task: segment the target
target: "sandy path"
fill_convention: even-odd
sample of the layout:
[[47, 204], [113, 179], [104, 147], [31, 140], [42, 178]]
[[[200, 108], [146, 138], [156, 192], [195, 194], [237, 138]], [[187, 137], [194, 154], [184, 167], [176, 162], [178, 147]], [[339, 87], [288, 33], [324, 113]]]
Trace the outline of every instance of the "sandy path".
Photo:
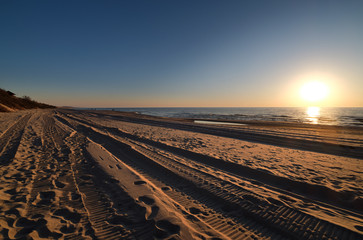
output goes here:
[[16, 112], [13, 112], [9, 113], [1, 113], [0, 116], [0, 135], [4, 133], [8, 128], [16, 122], [17, 122], [18, 119], [21, 118], [24, 113]]
[[[163, 120], [131, 119], [128, 115], [70, 111], [66, 110], [25, 111], [18, 115], [1, 115], [0, 120], [5, 123], [0, 140], [0, 237], [12, 239], [26, 238], [71, 239], [319, 239], [361, 239], [363, 231], [362, 202], [362, 171], [360, 161], [359, 137], [353, 139], [351, 135], [342, 138], [345, 145], [355, 147], [347, 156], [341, 156], [341, 151], [332, 150], [330, 154], [293, 149], [280, 146], [273, 146], [255, 142], [264, 139], [269, 143], [273, 134], [291, 138], [291, 131], [263, 130], [246, 129], [252, 134], [244, 136], [244, 140], [234, 138], [235, 130], [228, 127], [206, 127], [184, 122], [171, 123]], [[331, 149], [333, 143], [331, 136], [325, 137], [320, 133], [319, 142]], [[308, 140], [306, 136], [300, 135], [289, 146]], [[246, 141], [251, 135], [254, 141]], [[314, 168], [314, 174], [306, 169]], [[200, 133], [209, 129], [209, 134]], [[331, 183], [339, 178], [339, 182]]]

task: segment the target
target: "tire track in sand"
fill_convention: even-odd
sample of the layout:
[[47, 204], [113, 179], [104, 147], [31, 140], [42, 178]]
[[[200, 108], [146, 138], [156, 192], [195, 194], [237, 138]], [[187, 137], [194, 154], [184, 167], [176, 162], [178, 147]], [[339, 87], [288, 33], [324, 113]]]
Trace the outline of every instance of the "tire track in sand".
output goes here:
[[[270, 228], [265, 227], [256, 223], [253, 219], [247, 218], [239, 212], [235, 212], [239, 217], [232, 216], [228, 217], [225, 213], [229, 211], [230, 206], [225, 207], [226, 203], [216, 195], [201, 188], [195, 187], [195, 184], [177, 174], [173, 174], [167, 169], [156, 165], [150, 158], [146, 158], [142, 155], [134, 152], [129, 146], [116, 141], [112, 138], [103, 135], [89, 128], [82, 126], [78, 126], [77, 131], [81, 132], [93, 140], [101, 144], [112, 153], [127, 164], [131, 166], [144, 176], [148, 177], [149, 180], [154, 182], [161, 181], [167, 183], [170, 189], [176, 189], [176, 191], [170, 191], [168, 194], [177, 202], [183, 206], [191, 205], [191, 203], [199, 200], [202, 204], [206, 206], [204, 211], [206, 214], [198, 216], [199, 212], [198, 208], [187, 207], [185, 215], [195, 221], [199, 218], [214, 229], [224, 234], [232, 239], [247, 239], [245, 238], [260, 239], [269, 238], [273, 236], [277, 239], [285, 239], [282, 235]], [[138, 159], [138, 164], [132, 159]], [[153, 173], [150, 177], [150, 173]]]
[[13, 159], [17, 151], [22, 136], [24, 132], [24, 129], [31, 116], [31, 114], [27, 114], [11, 126], [1, 135], [0, 140], [0, 165], [6, 165], [10, 163]]
[[[95, 238], [102, 239], [135, 239], [150, 239], [154, 231], [152, 221], [147, 221], [144, 217], [143, 210], [124, 190], [119, 187], [118, 183], [115, 179], [104, 172], [88, 153], [85, 149], [87, 139], [80, 133], [74, 131], [65, 141], [71, 151], [70, 158], [73, 176], [82, 201], [87, 212], [89, 220], [94, 231]], [[70, 128], [59, 122], [65, 128]]]
[[[258, 198], [244, 194], [238, 197], [239, 190], [232, 185], [223, 187], [216, 185], [206, 183], [207, 176], [201, 177], [201, 173], [191, 169], [183, 170], [180, 165], [176, 168], [177, 164], [171, 163], [174, 159], [168, 159], [161, 161], [163, 157], [148, 150], [142, 150], [129, 142], [118, 139], [118, 144], [112, 144], [116, 139], [96, 131], [90, 127], [85, 127], [81, 131], [89, 136], [93, 139], [98, 138], [112, 152], [117, 152], [116, 147], [120, 148], [120, 145], [127, 145], [122, 148], [127, 149], [127, 153], [130, 158], [139, 159], [140, 162], [137, 167], [147, 173], [158, 172], [152, 177], [157, 178], [171, 174], [180, 182], [184, 181], [187, 186], [197, 186], [196, 191], [206, 190], [213, 198], [217, 198], [223, 202], [241, 209], [242, 214], [258, 223], [259, 227], [264, 226], [271, 228], [289, 238], [296, 239], [306, 238], [317, 239], [338, 239], [343, 236], [347, 236], [353, 239], [360, 239], [361, 235], [328, 222], [321, 220], [309, 215], [288, 207], [266, 202], [262, 202]], [[173, 187], [178, 188], [174, 183], [168, 183]], [[170, 177], [162, 180], [170, 182]], [[187, 189], [183, 188], [182, 191], [187, 192]], [[132, 162], [127, 163], [132, 165]]]

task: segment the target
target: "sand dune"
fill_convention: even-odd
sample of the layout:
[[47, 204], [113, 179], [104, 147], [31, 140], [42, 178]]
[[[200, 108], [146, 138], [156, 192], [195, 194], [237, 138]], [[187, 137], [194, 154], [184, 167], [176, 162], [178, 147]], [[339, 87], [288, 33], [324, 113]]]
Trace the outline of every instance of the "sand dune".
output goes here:
[[15, 112], [19, 110], [30, 109], [43, 109], [54, 108], [56, 107], [46, 104], [37, 102], [37, 101], [32, 100], [29, 96], [25, 96], [21, 98], [16, 96], [14, 92], [3, 90], [5, 89], [0, 88], [0, 112]]
[[9, 239], [33, 238], [62, 239], [363, 239], [363, 130], [348, 128], [317, 127], [302, 125], [289, 125], [273, 126], [263, 123], [244, 125], [205, 125], [182, 119], [157, 118], [128, 113], [57, 109], [53, 110], [34, 110], [0, 114], [0, 238]]

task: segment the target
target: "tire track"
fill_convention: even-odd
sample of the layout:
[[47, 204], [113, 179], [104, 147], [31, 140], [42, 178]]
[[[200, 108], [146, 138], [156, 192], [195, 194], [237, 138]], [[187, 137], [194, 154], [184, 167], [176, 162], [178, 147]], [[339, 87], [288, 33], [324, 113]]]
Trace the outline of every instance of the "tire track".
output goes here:
[[27, 114], [10, 127], [4, 132], [0, 138], [0, 165], [6, 165], [10, 163], [13, 159], [17, 151], [22, 136], [24, 132], [24, 129], [31, 116], [31, 114]]
[[[167, 191], [169, 188], [162, 190], [168, 195], [180, 206], [180, 211], [184, 213], [187, 219], [191, 220], [193, 222], [197, 222], [201, 224], [206, 224], [209, 228], [221, 233], [226, 236], [230, 237], [232, 239], [245, 239], [249, 238], [268, 239], [271, 234], [269, 231], [265, 231], [265, 235], [261, 235], [261, 233], [256, 231], [250, 226], [245, 226], [235, 219], [229, 218], [218, 212], [206, 205], [205, 208], [209, 209], [207, 214], [204, 210], [202, 215], [200, 214], [199, 209], [192, 207], [195, 200], [195, 198], [191, 199], [189, 195], [185, 195], [184, 191], [178, 191], [173, 187], [174, 191]], [[121, 151], [116, 150], [116, 154], [113, 150], [112, 154], [122, 159], [124, 163], [130, 166], [150, 181], [155, 183], [155, 185], [164, 185], [160, 183], [165, 181], [159, 179], [155, 176], [151, 177], [148, 174], [149, 166], [144, 172], [144, 168], [140, 168], [138, 164], [136, 166], [132, 160], [139, 157], [125, 155], [125, 151], [119, 152]], [[95, 140], [94, 132], [76, 127], [75, 129], [79, 132], [90, 138], [91, 140]], [[179, 181], [179, 178], [170, 178], [174, 181], [173, 185], [179, 185], [181, 182], [183, 186], [189, 186], [189, 183], [185, 182], [185, 180]], [[219, 206], [219, 208], [223, 208], [222, 203], [220, 202], [211, 201], [208, 205]], [[168, 172], [157, 172], [166, 176], [171, 176]], [[95, 141], [103, 144], [105, 148], [105, 144], [109, 141]], [[199, 190], [193, 190], [196, 195]], [[119, 145], [114, 147], [120, 149]], [[128, 149], [130, 147], [124, 146]]]
[[[359, 146], [352, 146], [344, 144], [338, 144], [326, 142], [322, 142], [313, 140], [299, 139], [291, 138], [287, 136], [279, 136], [266, 134], [266, 132], [252, 131], [248, 129], [234, 129], [216, 126], [206, 126], [194, 124], [186, 122], [181, 122], [166, 120], [156, 120], [149, 118], [138, 118], [126, 116], [116, 116], [96, 113], [92, 113], [102, 118], [106, 117], [115, 120], [141, 124], [145, 125], [162, 127], [206, 134], [237, 139], [253, 142], [266, 144], [302, 150], [348, 157], [360, 159], [363, 159], [363, 147]], [[66, 114], [74, 116], [77, 115], [84, 115], [90, 117], [86, 112], [79, 114], [71, 110], [66, 111], [62, 110]], [[78, 119], [78, 121], [82, 121], [82, 119]]]
[[68, 116], [73, 120], [78, 121], [89, 126], [97, 128], [114, 135], [154, 147], [168, 152], [174, 155], [180, 156], [208, 166], [217, 168], [240, 177], [258, 181], [262, 184], [264, 184], [275, 190], [276, 189], [286, 195], [292, 187], [299, 195], [289, 193], [295, 197], [309, 201], [313, 200], [308, 196], [313, 196], [315, 200], [320, 201], [320, 204], [327, 204], [327, 207], [337, 206], [339, 208], [346, 208], [351, 214], [355, 214], [350, 211], [359, 212], [363, 210], [363, 199], [359, 198], [352, 200], [349, 192], [338, 192], [325, 186], [303, 182], [293, 180], [278, 176], [235, 163], [222, 160], [176, 147], [171, 146], [148, 139], [138, 137], [134, 135], [121, 131], [120, 129], [107, 127], [85, 120], [81, 120], [72, 116]]
[[[127, 157], [120, 158], [145, 173], [153, 173], [152, 177], [165, 182], [177, 189], [180, 188], [180, 183], [188, 187], [179, 189], [203, 203], [203, 196], [197, 196], [196, 193], [203, 192], [203, 195], [207, 194], [216, 201], [240, 210], [235, 217], [242, 222], [246, 219], [241, 219], [240, 215], [244, 216], [248, 219], [252, 219], [256, 228], [261, 232], [273, 232], [288, 238], [295, 239], [307, 238], [316, 239], [339, 239], [344, 235], [358, 239], [362, 236], [350, 230], [319, 219], [295, 209], [282, 205], [270, 203], [248, 193], [241, 188], [228, 182], [222, 186], [217, 183], [224, 182], [220, 179], [212, 179], [212, 177], [197, 171], [179, 163], [172, 159], [160, 155], [150, 150], [134, 144], [124, 139], [117, 138], [118, 144], [113, 143], [116, 138], [101, 133], [101, 130], [96, 131], [90, 127], [80, 125], [75, 128], [95, 141], [102, 142], [105, 147], [117, 156], [121, 154], [119, 149]], [[178, 184], [171, 180], [171, 175], [173, 179], [177, 179]], [[127, 159], [138, 159], [138, 162], [129, 160]], [[313, 232], [312, 229], [317, 229], [317, 232]], [[215, 204], [214, 208], [220, 210]], [[297, 222], [298, 218], [303, 221]], [[265, 226], [269, 230], [264, 230]]]
[[[360, 235], [356, 234], [348, 229], [343, 228], [325, 221], [306, 214], [296, 209], [290, 208], [284, 205], [274, 204], [268, 202], [251, 193], [244, 190], [244, 189], [229, 182], [224, 183], [220, 185], [212, 183], [221, 182], [221, 180], [212, 176], [190, 168], [187, 166], [178, 165], [173, 159], [160, 157], [160, 155], [138, 147], [132, 146], [138, 151], [159, 164], [159, 165], [172, 171], [177, 175], [181, 176], [185, 179], [187, 179], [198, 187], [197, 189], [201, 188], [207, 190], [212, 196], [216, 196], [226, 202], [229, 207], [241, 209], [236, 215], [244, 215], [255, 220], [263, 226], [269, 226], [273, 229], [292, 239], [296, 239], [296, 236], [305, 237], [315, 239], [328, 239], [323, 236], [332, 236], [331, 239], [341, 239], [341, 232], [349, 234], [353, 237], [358, 239]], [[330, 228], [334, 228], [334, 231], [311, 231], [310, 235], [304, 236], [308, 230], [316, 228], [319, 224]], [[305, 217], [312, 219], [312, 223], [306, 225], [302, 225], [296, 220]], [[299, 230], [288, 227], [294, 225], [304, 227]], [[275, 216], [272, 219], [266, 220], [271, 215]], [[315, 236], [316, 234], [324, 237], [320, 238]], [[204, 184], [207, 180], [208, 184]]]
[[[78, 133], [70, 136], [66, 139], [66, 143], [69, 147], [71, 151], [70, 158], [74, 180], [85, 208], [87, 211], [89, 220], [94, 230], [94, 237], [98, 239], [135, 239], [148, 239], [154, 234], [154, 225], [152, 221], [148, 221], [144, 218], [143, 209], [122, 189], [118, 185], [117, 181], [103, 171], [83, 147], [86, 145], [86, 139], [82, 134]], [[123, 206], [128, 206], [126, 213]]]

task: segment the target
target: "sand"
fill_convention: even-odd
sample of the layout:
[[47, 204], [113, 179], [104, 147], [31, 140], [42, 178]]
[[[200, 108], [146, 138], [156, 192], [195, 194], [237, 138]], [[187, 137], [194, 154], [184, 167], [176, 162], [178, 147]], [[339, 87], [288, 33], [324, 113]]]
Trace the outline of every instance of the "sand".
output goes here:
[[106, 111], [79, 111], [67, 109], [50, 110], [29, 110], [0, 114], [0, 239], [232, 239], [363, 239], [363, 128], [329, 127], [298, 124], [251, 122], [237, 125], [195, 123], [191, 120], [159, 118], [129, 113]]

